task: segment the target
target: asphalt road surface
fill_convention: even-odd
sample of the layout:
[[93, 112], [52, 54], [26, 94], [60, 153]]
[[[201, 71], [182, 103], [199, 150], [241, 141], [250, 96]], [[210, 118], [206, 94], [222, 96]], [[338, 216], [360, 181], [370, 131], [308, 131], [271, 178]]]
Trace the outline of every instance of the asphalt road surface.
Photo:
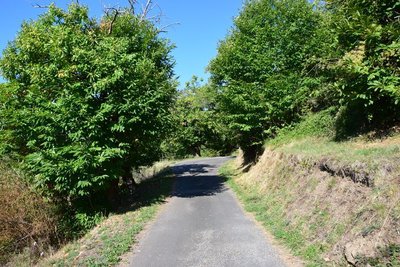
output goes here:
[[173, 196], [160, 213], [155, 221], [142, 236], [129, 259], [128, 266], [141, 267], [149, 267], [153, 266], [162, 267], [196, 266], [252, 266], [280, 267], [284, 265], [261, 231], [251, 219], [244, 214], [231, 190], [224, 185], [222, 178], [217, 175], [217, 168], [231, 158], [223, 157], [185, 161], [177, 164], [172, 168], [177, 177]]

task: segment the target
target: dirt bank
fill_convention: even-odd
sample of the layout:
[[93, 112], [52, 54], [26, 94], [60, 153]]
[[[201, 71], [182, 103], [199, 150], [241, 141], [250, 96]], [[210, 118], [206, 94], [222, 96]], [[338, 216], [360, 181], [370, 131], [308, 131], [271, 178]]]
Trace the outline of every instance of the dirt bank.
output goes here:
[[[343, 161], [327, 157], [315, 157], [289, 153], [276, 150], [266, 149], [259, 161], [246, 174], [236, 172], [234, 180], [238, 187], [249, 203], [256, 202], [263, 207], [254, 208], [255, 212], [261, 219], [265, 216], [270, 219], [265, 219], [264, 224], [274, 232], [278, 229], [292, 233], [297, 238], [284, 237], [283, 242], [288, 244], [296, 253], [315, 265], [335, 265], [376, 266], [387, 263], [395, 264], [400, 262], [399, 254], [400, 236], [400, 172], [398, 161], [392, 161], [379, 167], [372, 167], [363, 161]], [[240, 164], [240, 160], [235, 163], [236, 167]]]

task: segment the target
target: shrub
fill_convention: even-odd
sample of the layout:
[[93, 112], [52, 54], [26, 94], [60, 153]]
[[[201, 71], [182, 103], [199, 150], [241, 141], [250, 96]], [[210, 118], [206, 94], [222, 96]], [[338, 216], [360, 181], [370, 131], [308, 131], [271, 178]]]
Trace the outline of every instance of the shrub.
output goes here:
[[[339, 60], [335, 60], [336, 64], [332, 70], [335, 76], [341, 96], [342, 105], [348, 105], [350, 116], [358, 116], [357, 120], [362, 120], [360, 127], [368, 130], [382, 126], [386, 127], [399, 121], [400, 107], [400, 25], [398, 17], [400, 5], [399, 1], [393, 0], [378, 1], [370, 0], [328, 0], [327, 6], [333, 14], [332, 26], [338, 37], [338, 44], [337, 49], [343, 53]], [[360, 109], [359, 113], [353, 109]]]
[[334, 138], [336, 135], [336, 119], [337, 109], [333, 107], [316, 113], [311, 113], [303, 117], [299, 123], [283, 128], [280, 130], [275, 138], [268, 141], [267, 143], [271, 145], [279, 145], [299, 139], [306, 137], [323, 137]]
[[58, 217], [55, 212], [55, 207], [44, 199], [38, 194], [32, 190], [30, 186], [25, 181], [24, 176], [14, 170], [9, 160], [2, 159], [0, 162], [0, 253], [0, 264], [6, 262], [11, 255], [26, 247], [31, 247], [31, 252], [33, 256], [38, 256], [37, 254], [43, 251], [47, 246], [58, 241], [57, 226]]

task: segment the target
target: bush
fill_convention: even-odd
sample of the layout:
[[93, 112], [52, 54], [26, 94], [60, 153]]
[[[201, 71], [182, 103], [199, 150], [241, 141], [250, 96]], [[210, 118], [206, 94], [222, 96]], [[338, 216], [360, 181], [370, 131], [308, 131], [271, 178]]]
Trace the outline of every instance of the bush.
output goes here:
[[334, 138], [336, 134], [336, 120], [337, 108], [331, 108], [318, 112], [309, 114], [303, 117], [303, 119], [299, 123], [280, 129], [275, 139], [268, 140], [268, 144], [273, 145], [279, 145], [284, 144], [287, 142], [292, 142], [293, 140], [300, 139], [306, 137], [323, 137]]
[[370, 0], [328, 0], [327, 6], [333, 14], [332, 26], [338, 37], [337, 49], [343, 53], [339, 60], [333, 59], [335, 63], [332, 69], [340, 92], [342, 105], [348, 105], [348, 109], [360, 109], [360, 112], [349, 110], [350, 116], [358, 116], [362, 121], [361, 128], [386, 127], [399, 122], [400, 106], [400, 26], [398, 17], [400, 5], [399, 1], [393, 0], [378, 1]]
[[2, 159], [0, 162], [0, 253], [0, 264], [5, 263], [11, 255], [21, 250], [26, 247], [30, 247], [32, 256], [36, 256], [50, 245], [58, 242], [58, 237], [57, 224], [58, 218], [55, 207], [44, 199], [30, 188], [22, 175], [14, 170], [9, 160]]

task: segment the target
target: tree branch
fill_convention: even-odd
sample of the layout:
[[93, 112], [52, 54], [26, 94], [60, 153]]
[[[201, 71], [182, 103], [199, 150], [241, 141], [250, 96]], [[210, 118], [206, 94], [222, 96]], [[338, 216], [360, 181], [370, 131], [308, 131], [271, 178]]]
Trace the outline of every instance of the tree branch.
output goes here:
[[106, 11], [106, 15], [109, 16], [110, 16], [111, 11], [112, 12], [114, 13], [111, 20], [108, 32], [109, 36], [111, 34], [113, 30], [113, 26], [117, 18], [120, 13], [120, 11], [116, 8], [107, 8]]
[[130, 8], [129, 8], [131, 13], [134, 14], [135, 14], [135, 5], [137, 2], [137, 0], [128, 0], [128, 1]]
[[50, 7], [51, 6], [45, 5], [47, 6], [42, 6], [42, 5], [35, 3], [37, 4], [31, 5], [35, 8], [42, 8], [46, 9]]
[[146, 5], [142, 8], [142, 12], [141, 17], [142, 20], [146, 18], [148, 13], [152, 8], [153, 7], [152, 2], [152, 0], [147, 0]]
[[180, 25], [180, 23], [178, 22], [174, 22], [176, 23], [171, 23], [161, 27], [161, 28], [158, 29], [158, 31], [159, 33], [166, 32], [166, 28], [176, 25]]

